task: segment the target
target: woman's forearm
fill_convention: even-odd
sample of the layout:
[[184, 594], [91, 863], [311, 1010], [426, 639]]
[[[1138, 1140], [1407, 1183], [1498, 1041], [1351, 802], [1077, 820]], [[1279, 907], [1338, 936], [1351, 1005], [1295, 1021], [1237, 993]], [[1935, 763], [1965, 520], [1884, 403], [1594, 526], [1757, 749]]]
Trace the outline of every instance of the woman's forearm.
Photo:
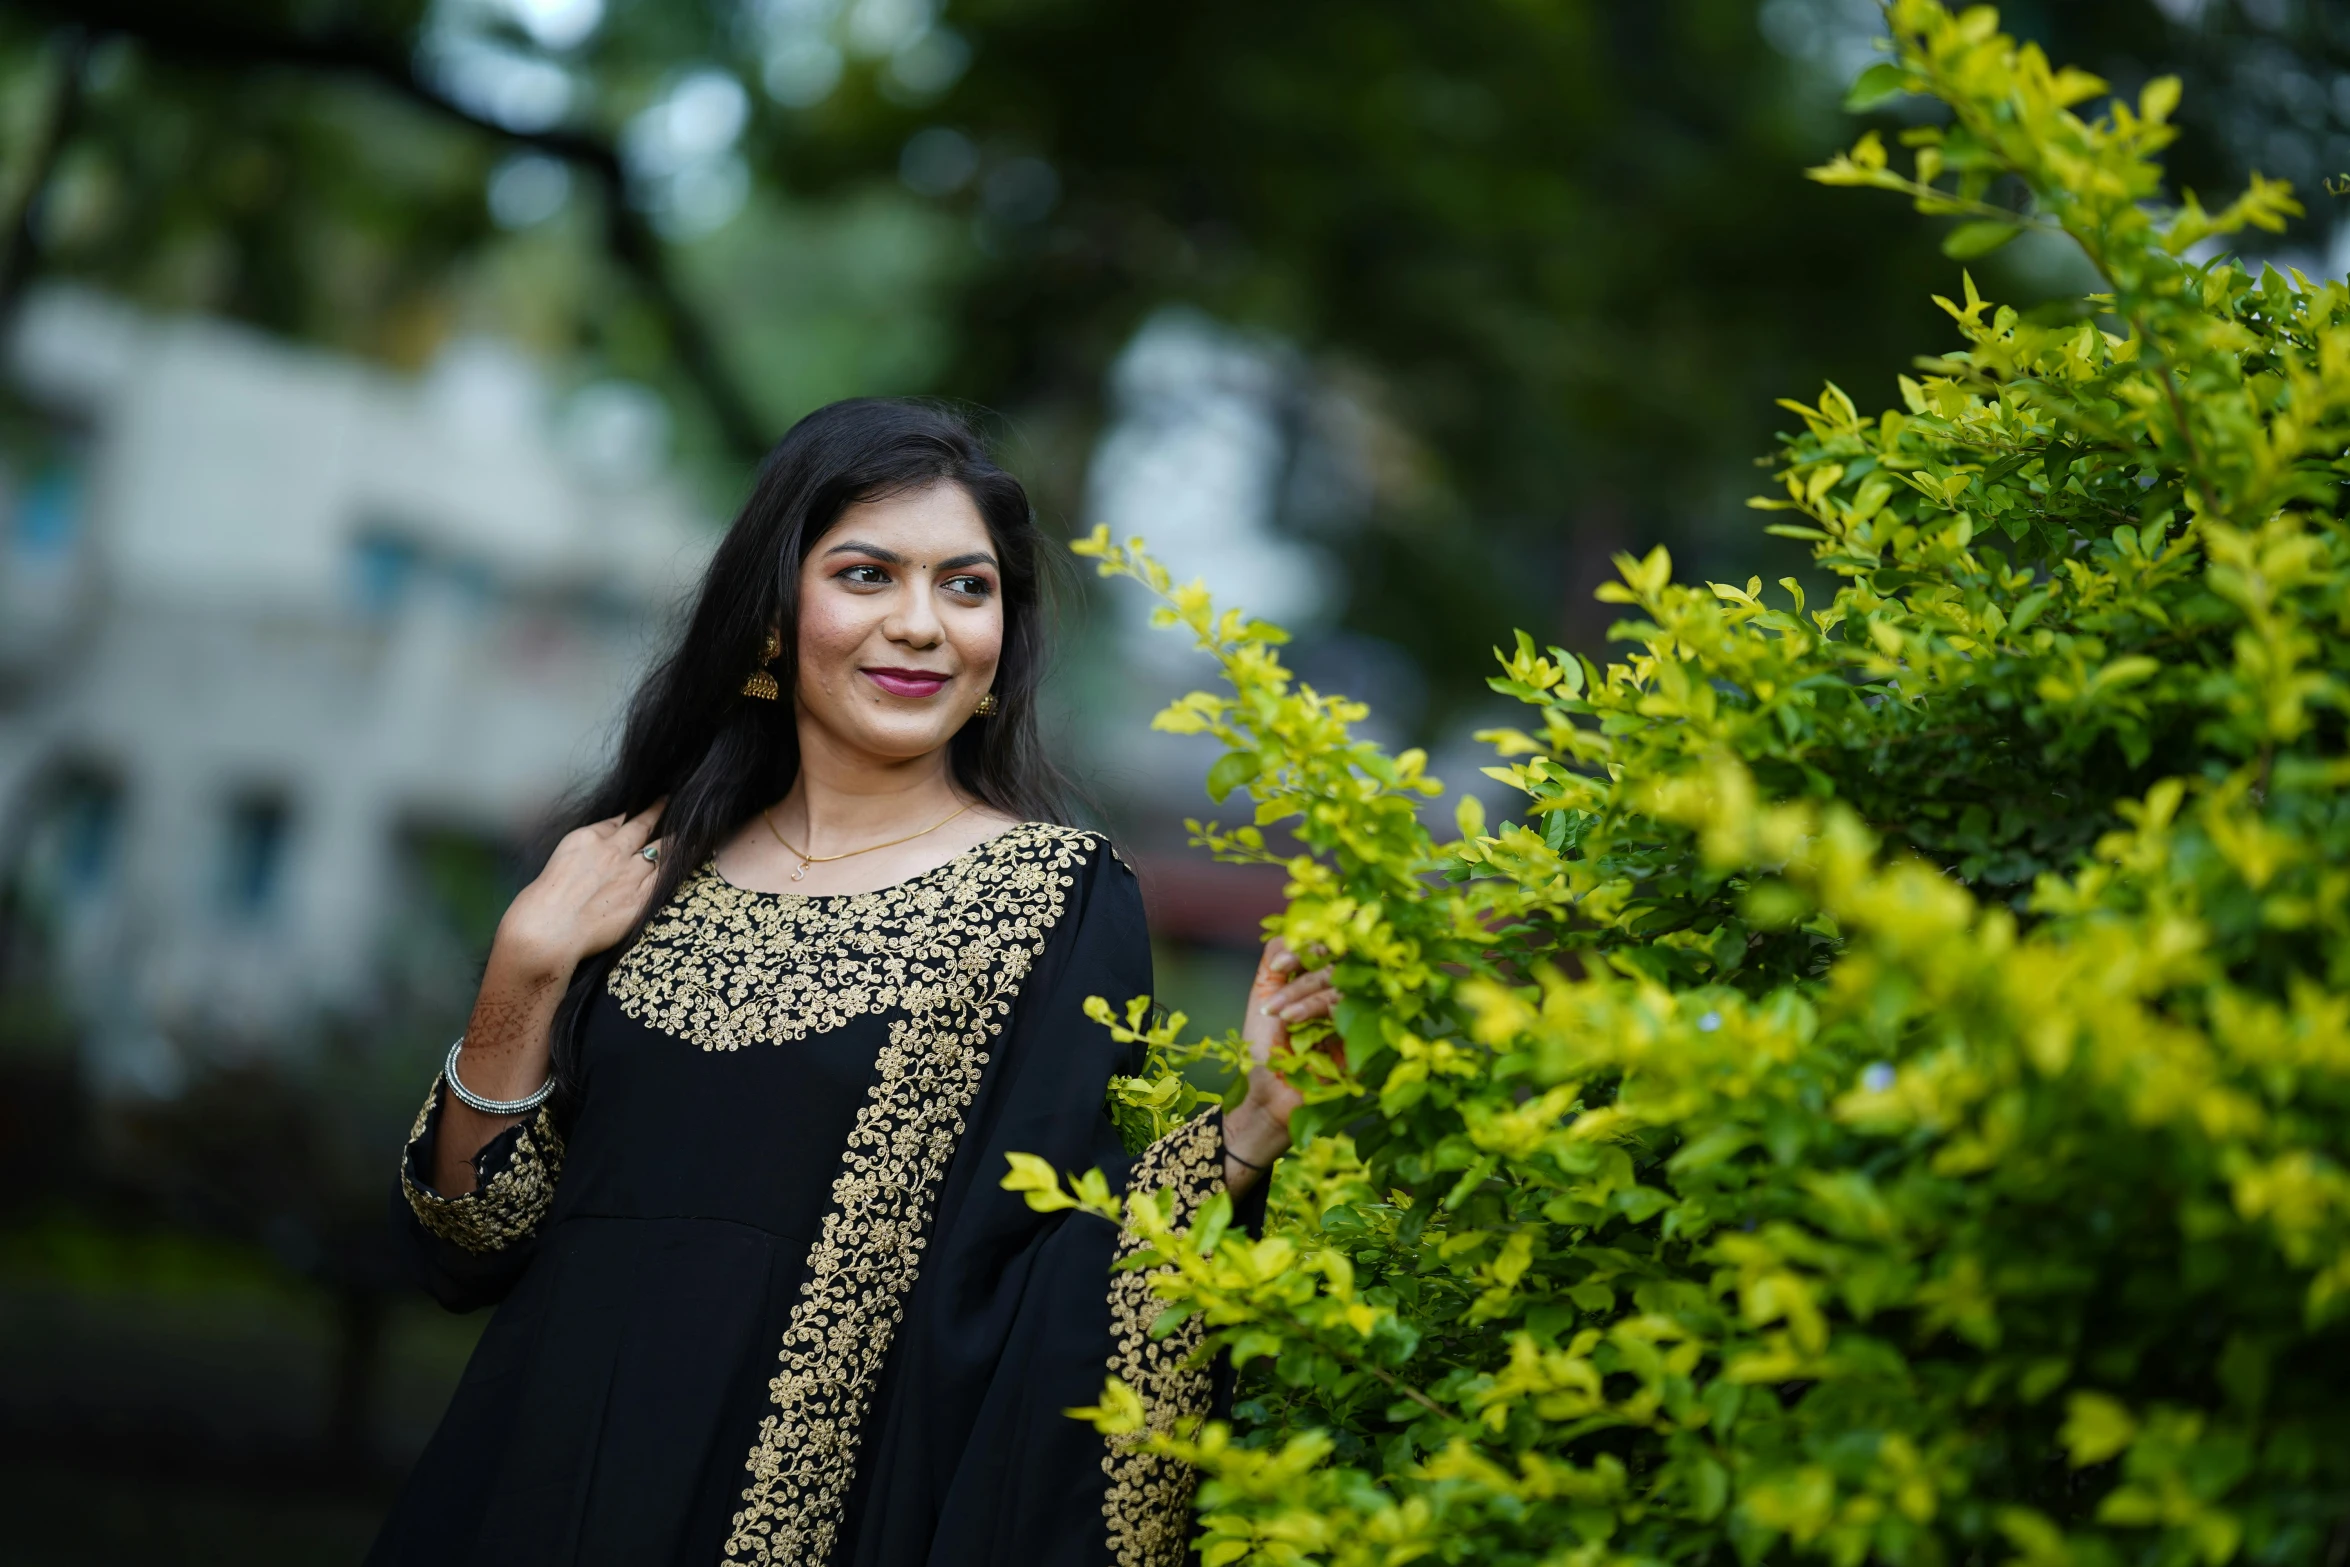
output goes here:
[[1224, 1116], [1225, 1161], [1224, 1170], [1226, 1188], [1236, 1199], [1268, 1176], [1271, 1163], [1289, 1148], [1291, 1141], [1284, 1123], [1252, 1096]]
[[[518, 1099], [535, 1091], [551, 1074], [551, 1026], [572, 972], [569, 964], [535, 956], [503, 932], [493, 947], [468, 1024], [457, 1068], [469, 1090], [483, 1098]], [[448, 1197], [463, 1195], [474, 1186], [473, 1155], [522, 1117], [488, 1115], [475, 1111], [444, 1090], [434, 1149], [432, 1179], [435, 1190]]]

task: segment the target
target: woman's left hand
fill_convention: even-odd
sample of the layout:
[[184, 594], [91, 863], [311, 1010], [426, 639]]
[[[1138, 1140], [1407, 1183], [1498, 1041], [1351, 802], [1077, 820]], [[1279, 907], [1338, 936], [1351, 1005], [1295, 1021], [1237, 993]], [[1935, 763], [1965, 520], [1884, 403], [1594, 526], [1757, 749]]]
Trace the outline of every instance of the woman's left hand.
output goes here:
[[1290, 1145], [1289, 1124], [1292, 1113], [1303, 1100], [1302, 1094], [1266, 1064], [1275, 1047], [1287, 1047], [1290, 1027], [1311, 1018], [1328, 1016], [1340, 997], [1327, 967], [1299, 974], [1300, 960], [1278, 937], [1266, 946], [1250, 991], [1242, 1033], [1254, 1061], [1246, 1099], [1224, 1118], [1227, 1187], [1236, 1195], [1255, 1183], [1262, 1172], [1251, 1165], [1268, 1167]]

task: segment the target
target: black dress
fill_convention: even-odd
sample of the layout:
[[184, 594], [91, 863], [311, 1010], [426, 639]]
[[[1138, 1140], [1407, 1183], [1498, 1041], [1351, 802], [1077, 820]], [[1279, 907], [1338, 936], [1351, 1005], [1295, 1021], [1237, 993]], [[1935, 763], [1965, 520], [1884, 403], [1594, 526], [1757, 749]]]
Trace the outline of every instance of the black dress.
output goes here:
[[1187, 1212], [1223, 1188], [1220, 1120], [1211, 1112], [1129, 1158], [1105, 1109], [1107, 1080], [1138, 1063], [1081, 1009], [1096, 994], [1118, 1006], [1151, 988], [1147, 934], [1134, 877], [1097, 835], [1026, 823], [913, 880], [870, 894], [802, 897], [740, 890], [706, 867], [687, 882], [616, 968], [585, 1024], [580, 1092], [564, 1126], [544, 1111], [483, 1149], [474, 1193], [445, 1199], [428, 1186], [439, 1083], [408, 1145], [395, 1211], [434, 1294], [454, 1310], [502, 1302], [370, 1557], [371, 1564], [835, 1564], [839, 1567], [1158, 1567], [1184, 1558], [1192, 1476], [1069, 1417], [1115, 1374], [1141, 1394], [1155, 1430], [1208, 1409], [1213, 1392], [1194, 1323], [1154, 1341], [1148, 1274], [1112, 1268], [1125, 1239], [1097, 1217], [1036, 1213], [999, 1184], [1014, 1150], [1174, 1195]]

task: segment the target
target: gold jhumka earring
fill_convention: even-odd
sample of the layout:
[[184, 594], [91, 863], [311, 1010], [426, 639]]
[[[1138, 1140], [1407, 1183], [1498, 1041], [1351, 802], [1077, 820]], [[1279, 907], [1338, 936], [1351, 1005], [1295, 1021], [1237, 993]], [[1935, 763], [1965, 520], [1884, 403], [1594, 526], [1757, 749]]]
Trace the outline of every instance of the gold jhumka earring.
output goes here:
[[783, 650], [779, 628], [769, 628], [757, 665], [745, 678], [739, 691], [744, 696], [766, 701], [778, 701], [780, 694], [779, 682], [766, 666], [778, 658]]
[[1001, 710], [995, 694], [992, 690], [984, 694], [973, 710], [974, 716], [993, 716]]

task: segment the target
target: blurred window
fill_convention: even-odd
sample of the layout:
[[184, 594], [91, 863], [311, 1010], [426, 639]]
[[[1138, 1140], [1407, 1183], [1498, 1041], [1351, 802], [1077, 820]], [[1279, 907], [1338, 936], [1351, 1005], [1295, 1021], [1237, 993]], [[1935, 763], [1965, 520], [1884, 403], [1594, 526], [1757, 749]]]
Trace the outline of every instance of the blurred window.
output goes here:
[[62, 464], [52, 464], [39, 472], [15, 498], [13, 524], [9, 531], [14, 549], [24, 555], [54, 555], [63, 553], [71, 546], [81, 518], [83, 489], [79, 472]]
[[121, 834], [122, 790], [116, 780], [96, 773], [77, 772], [68, 776], [59, 787], [55, 819], [55, 863], [59, 890], [71, 897], [89, 896], [102, 888], [113, 871]]
[[224, 911], [239, 919], [254, 920], [268, 916], [281, 900], [290, 838], [291, 810], [283, 795], [256, 792], [231, 800], [224, 826], [220, 890]]
[[370, 616], [388, 618], [397, 612], [416, 579], [423, 553], [412, 540], [385, 533], [367, 533], [355, 542], [352, 561], [352, 591], [361, 611]]

